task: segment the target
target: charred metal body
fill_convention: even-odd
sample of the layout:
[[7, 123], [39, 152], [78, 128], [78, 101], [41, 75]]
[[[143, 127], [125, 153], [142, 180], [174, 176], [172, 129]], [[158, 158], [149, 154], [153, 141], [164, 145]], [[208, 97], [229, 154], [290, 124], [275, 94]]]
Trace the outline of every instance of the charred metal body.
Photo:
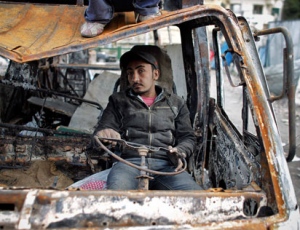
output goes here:
[[[280, 137], [278, 132], [266, 81], [257, 53], [253, 36], [244, 18], [238, 18], [230, 11], [215, 5], [194, 5], [202, 3], [197, 1], [164, 1], [172, 11], [165, 12], [155, 19], [136, 24], [130, 23], [128, 13], [117, 15], [101, 35], [90, 39], [81, 38], [78, 29], [83, 19], [84, 6], [27, 4], [19, 4], [0, 2], [1, 16], [6, 23], [0, 30], [0, 51], [2, 55], [18, 63], [34, 63], [41, 59], [92, 48], [114, 42], [128, 37], [158, 30], [165, 27], [176, 26], [180, 29], [184, 71], [187, 93], [186, 101], [190, 111], [190, 116], [197, 138], [196, 150], [190, 160], [188, 169], [198, 183], [205, 187], [204, 191], [63, 191], [28, 188], [22, 190], [18, 188], [4, 187], [0, 190], [0, 204], [6, 215], [0, 215], [1, 226], [20, 229], [45, 228], [128, 227], [137, 229], [143, 225], [143, 229], [182, 228], [245, 228], [249, 227], [262, 229], [277, 228], [299, 228], [299, 212]], [[20, 165], [45, 158], [57, 161], [63, 160], [71, 164], [87, 165], [93, 172], [98, 163], [97, 153], [89, 152], [89, 134], [55, 131], [46, 127], [27, 128], [22, 124], [15, 122], [11, 124], [1, 123], [1, 151], [0, 166]], [[225, 102], [224, 71], [228, 76], [232, 88], [241, 89], [242, 106], [238, 110], [241, 115], [240, 129], [228, 116]], [[44, 98], [46, 93], [51, 94], [59, 88], [48, 88], [52, 83], [48, 81], [46, 90], [31, 79], [40, 72], [67, 67], [50, 63], [35, 65], [26, 81], [40, 93], [40, 98]], [[213, 25], [212, 38], [216, 66], [214, 74], [210, 71], [209, 53], [206, 26]], [[32, 22], [42, 14], [53, 19], [49, 26], [46, 22], [42, 28], [36, 26], [34, 35], [22, 36], [23, 31], [32, 31]], [[221, 59], [227, 52], [232, 54], [237, 73], [236, 79], [232, 76], [226, 63]], [[7, 84], [13, 87], [20, 83], [25, 88], [24, 78], [19, 79], [12, 70]], [[225, 53], [220, 53], [220, 42], [218, 36], [221, 31], [229, 47]], [[210, 83], [214, 76], [217, 83], [216, 98], [212, 98]], [[32, 137], [18, 135], [21, 130], [43, 133], [39, 138], [35, 133]], [[68, 93], [70, 100], [78, 97], [73, 91]], [[11, 35], [19, 38], [17, 45], [12, 42]], [[291, 122], [294, 122], [293, 104], [291, 104]], [[294, 90], [294, 83], [290, 80], [288, 88]], [[289, 94], [290, 101], [294, 100], [293, 92]], [[248, 127], [253, 120], [253, 130]], [[47, 26], [53, 30], [43, 31]], [[10, 20], [11, 15], [20, 15]], [[290, 157], [294, 146], [292, 141]], [[292, 129], [291, 138], [295, 137]], [[81, 69], [88, 68], [82, 65]]]

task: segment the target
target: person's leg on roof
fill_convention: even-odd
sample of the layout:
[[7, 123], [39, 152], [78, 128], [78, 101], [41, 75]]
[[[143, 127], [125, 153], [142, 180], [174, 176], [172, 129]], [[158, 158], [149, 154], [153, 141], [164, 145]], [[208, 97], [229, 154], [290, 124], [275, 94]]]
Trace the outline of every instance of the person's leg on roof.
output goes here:
[[159, 6], [160, 0], [134, 0], [133, 3], [133, 5], [135, 9], [136, 17], [136, 21], [139, 22], [147, 20], [158, 16], [162, 14], [160, 13], [159, 9]]
[[124, 0], [120, 3], [121, 2], [115, 2], [118, 0], [90, 0], [84, 16], [86, 21], [81, 28], [81, 35], [84, 37], [94, 37], [99, 35], [103, 32], [105, 25], [109, 23], [112, 20], [114, 12], [135, 11], [136, 15], [136, 21], [139, 22], [147, 20], [161, 15], [159, 8], [159, 4], [161, 0]]
[[113, 17], [114, 9], [110, 2], [111, 1], [103, 0], [90, 0], [84, 16], [86, 21], [82, 26], [81, 29], [81, 35], [84, 37], [94, 37], [101, 34], [103, 32], [105, 25], [109, 23]]

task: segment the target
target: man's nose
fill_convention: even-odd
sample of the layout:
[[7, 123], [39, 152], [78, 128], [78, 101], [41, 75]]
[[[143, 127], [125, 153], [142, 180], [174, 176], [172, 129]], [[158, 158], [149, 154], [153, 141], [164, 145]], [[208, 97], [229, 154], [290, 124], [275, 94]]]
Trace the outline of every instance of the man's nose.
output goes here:
[[132, 78], [133, 82], [138, 82], [139, 80], [139, 75], [135, 72], [134, 71]]

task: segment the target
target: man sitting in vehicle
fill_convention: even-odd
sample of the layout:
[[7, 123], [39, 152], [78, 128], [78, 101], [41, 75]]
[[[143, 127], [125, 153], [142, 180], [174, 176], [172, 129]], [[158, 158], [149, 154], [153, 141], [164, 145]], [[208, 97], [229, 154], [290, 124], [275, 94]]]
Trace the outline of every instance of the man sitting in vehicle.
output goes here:
[[[135, 46], [129, 51], [122, 55], [120, 61], [120, 66], [128, 81], [129, 87], [127, 90], [115, 93], [110, 96], [108, 104], [94, 133], [97, 137], [120, 139], [145, 145], [168, 148], [170, 152], [160, 151], [151, 154], [146, 157], [146, 161], [148, 169], [164, 172], [171, 172], [178, 171], [182, 166], [182, 161], [170, 161], [174, 156], [189, 157], [194, 149], [195, 143], [195, 137], [194, 132], [191, 126], [189, 111], [183, 99], [176, 95], [155, 84], [160, 76], [160, 71], [157, 59], [149, 52], [145, 52], [142, 48], [145, 46]], [[119, 190], [132, 190], [138, 188], [138, 181], [136, 178], [140, 174], [139, 170], [131, 167], [121, 162], [117, 162], [113, 166], [107, 180], [107, 188]], [[154, 179], [149, 181], [149, 189], [156, 190], [193, 190], [202, 189], [194, 180], [188, 172], [184, 172], [173, 176], [159, 175], [151, 175]], [[125, 149], [121, 152], [121, 157], [134, 164], [139, 165], [141, 160], [137, 151]], [[160, 49], [156, 46], [151, 46], [150, 49]]]
[[81, 28], [81, 35], [84, 37], [94, 37], [101, 34], [103, 32], [105, 25], [109, 23], [113, 17], [114, 12], [135, 11], [136, 15], [136, 21], [141, 22], [160, 15], [159, 6], [160, 0], [124, 0], [120, 1], [114, 0], [109, 1], [101, 0], [90, 0], [84, 16], [86, 21]]

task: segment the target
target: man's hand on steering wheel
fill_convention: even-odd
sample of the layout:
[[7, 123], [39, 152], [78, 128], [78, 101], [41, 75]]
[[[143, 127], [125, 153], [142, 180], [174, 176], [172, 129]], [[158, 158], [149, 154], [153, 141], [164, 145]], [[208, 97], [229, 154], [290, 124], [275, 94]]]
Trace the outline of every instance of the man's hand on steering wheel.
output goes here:
[[[112, 129], [108, 128], [106, 129], [101, 130], [96, 133], [96, 136], [100, 138], [108, 138], [117, 139], [121, 139], [121, 137], [119, 133]], [[112, 145], [112, 147], [115, 147], [117, 143], [118, 142], [103, 139], [104, 144], [105, 143], [108, 143]]]
[[[94, 141], [97, 147], [104, 149], [108, 154], [121, 162], [139, 170], [158, 175], [176, 175], [185, 171], [187, 167], [187, 164], [185, 158], [186, 154], [179, 150], [178, 148], [169, 146], [169, 148], [148, 146], [137, 143], [131, 142], [127, 142], [121, 139], [119, 133], [111, 129], [105, 129], [107, 130], [102, 130], [98, 132], [94, 136]], [[113, 144], [113, 142], [117, 143], [122, 144], [122, 147], [132, 149], [138, 151], [142, 148], [148, 152], [154, 153], [161, 150], [165, 151], [168, 155], [170, 159], [177, 167], [173, 172], [164, 172], [153, 170], [143, 167], [134, 164], [122, 158], [113, 152], [103, 145], [102, 141], [105, 141], [109, 143]], [[145, 155], [141, 155], [141, 157], [145, 157]]]
[[[180, 170], [181, 168], [182, 170], [183, 165], [182, 158], [186, 158], [186, 154], [185, 153], [180, 151], [175, 147], [169, 146], [168, 149], [169, 147], [169, 152], [171, 155], [171, 157], [176, 159], [177, 161], [177, 166], [175, 170], [176, 172]], [[174, 161], [173, 163], [175, 163]]]

